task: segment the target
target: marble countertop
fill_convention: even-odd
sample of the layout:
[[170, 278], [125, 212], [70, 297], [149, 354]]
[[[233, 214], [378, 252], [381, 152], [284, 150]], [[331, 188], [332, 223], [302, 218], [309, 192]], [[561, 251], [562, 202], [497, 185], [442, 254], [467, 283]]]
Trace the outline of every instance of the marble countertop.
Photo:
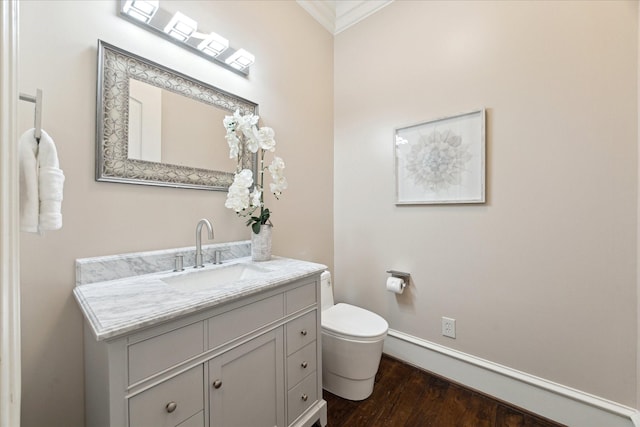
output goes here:
[[214, 289], [194, 291], [184, 291], [165, 283], [162, 279], [189, 274], [197, 270], [188, 267], [182, 272], [169, 271], [79, 285], [74, 290], [74, 295], [97, 340], [102, 340], [116, 338], [140, 329], [184, 316], [188, 314], [229, 302], [235, 299], [277, 287], [323, 271], [328, 267], [320, 264], [286, 258], [274, 257], [269, 261], [254, 263], [249, 256], [227, 261], [219, 265], [210, 264], [196, 271], [204, 271], [227, 267], [234, 264], [243, 263], [253, 264], [267, 271], [258, 279], [252, 278], [235, 281], [230, 285], [218, 286]]

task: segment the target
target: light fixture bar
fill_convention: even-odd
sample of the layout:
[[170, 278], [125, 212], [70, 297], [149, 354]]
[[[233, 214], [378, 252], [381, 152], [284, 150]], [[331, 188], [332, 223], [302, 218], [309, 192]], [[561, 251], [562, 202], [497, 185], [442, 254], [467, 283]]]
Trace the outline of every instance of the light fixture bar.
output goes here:
[[180, 12], [176, 12], [171, 19], [164, 29], [164, 32], [175, 38], [184, 42], [196, 31], [197, 27], [197, 22], [191, 18], [185, 15]]
[[243, 49], [239, 49], [224, 61], [230, 66], [239, 70], [243, 70], [251, 66], [255, 61], [254, 55], [247, 51]]
[[127, 14], [132, 17], [146, 23], [148, 23], [157, 11], [159, 7], [159, 0], [128, 0], [125, 1], [122, 9], [123, 13]]
[[219, 55], [226, 50], [229, 46], [229, 41], [223, 37], [213, 32], [211, 32], [203, 41], [198, 44], [198, 49], [211, 56], [215, 57]]
[[230, 41], [215, 32], [197, 32], [198, 23], [193, 19], [180, 12], [174, 13], [161, 8], [159, 0], [119, 0], [120, 8], [119, 16], [133, 24], [153, 33], [160, 37], [177, 45], [228, 70], [245, 77], [249, 75], [250, 67], [255, 61], [255, 56], [243, 49], [237, 49], [230, 46]]

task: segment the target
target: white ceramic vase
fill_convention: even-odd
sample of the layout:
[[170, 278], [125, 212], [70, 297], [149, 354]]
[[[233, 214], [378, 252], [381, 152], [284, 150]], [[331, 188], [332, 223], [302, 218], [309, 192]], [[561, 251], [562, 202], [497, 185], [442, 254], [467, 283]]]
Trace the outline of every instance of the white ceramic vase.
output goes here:
[[261, 231], [257, 234], [251, 231], [251, 249], [252, 261], [267, 261], [271, 259], [272, 233], [272, 225], [262, 224], [260, 230]]

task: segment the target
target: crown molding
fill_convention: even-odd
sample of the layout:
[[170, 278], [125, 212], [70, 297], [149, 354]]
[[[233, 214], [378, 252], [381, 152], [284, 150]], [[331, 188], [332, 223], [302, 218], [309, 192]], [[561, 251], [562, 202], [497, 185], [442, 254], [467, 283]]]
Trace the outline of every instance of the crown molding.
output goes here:
[[357, 23], [378, 11], [392, 2], [394, 0], [357, 0], [359, 1], [352, 0], [350, 1], [334, 1], [336, 8], [335, 35], [340, 32]]
[[335, 35], [371, 15], [392, 2], [394, 0], [296, 0], [298, 4], [331, 33]]
[[298, 4], [304, 9], [326, 29], [331, 33], [334, 34], [335, 30], [336, 12], [335, 14], [335, 1], [325, 0], [296, 0]]

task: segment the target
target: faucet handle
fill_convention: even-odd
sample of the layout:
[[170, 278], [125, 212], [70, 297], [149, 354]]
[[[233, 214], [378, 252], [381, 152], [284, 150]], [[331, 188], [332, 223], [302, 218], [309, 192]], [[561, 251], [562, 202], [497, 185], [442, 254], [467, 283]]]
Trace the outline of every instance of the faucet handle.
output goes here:
[[230, 250], [228, 249], [218, 249], [214, 251], [214, 255], [213, 264], [222, 264], [222, 254], [223, 252], [227, 252]]
[[175, 257], [175, 266], [174, 271], [179, 272], [184, 270], [183, 263], [184, 255], [180, 254], [177, 254]]

